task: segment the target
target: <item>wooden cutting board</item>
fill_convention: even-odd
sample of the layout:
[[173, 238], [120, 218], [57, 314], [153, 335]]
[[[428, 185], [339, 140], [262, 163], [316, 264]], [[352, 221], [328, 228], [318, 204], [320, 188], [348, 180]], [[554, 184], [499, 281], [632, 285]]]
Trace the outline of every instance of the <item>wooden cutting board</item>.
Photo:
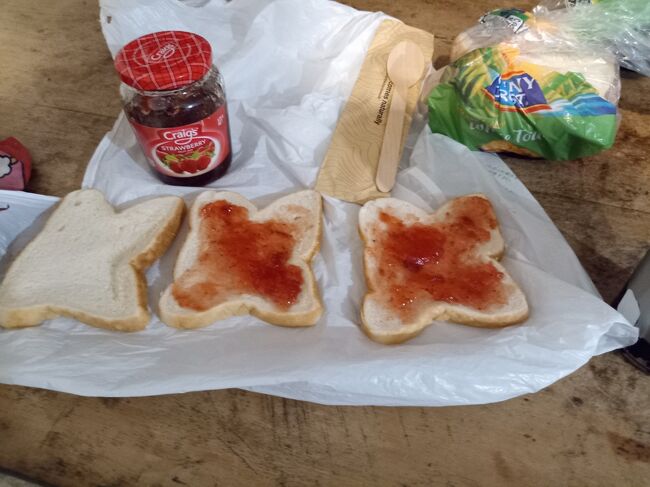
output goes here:
[[[386, 120], [391, 101], [393, 85], [387, 75], [386, 63], [392, 48], [402, 40], [411, 40], [421, 48], [425, 59], [429, 62], [433, 56], [434, 36], [427, 32], [414, 28], [395, 20], [385, 20], [378, 28], [366, 56], [350, 97], [341, 115], [322, 165], [316, 184], [315, 189], [327, 195], [343, 200], [360, 204], [378, 197], [389, 196], [376, 188], [375, 177], [386, 125]], [[410, 127], [412, 116], [419, 96], [421, 83], [418, 83], [409, 89], [406, 106], [402, 139], [402, 148]]]

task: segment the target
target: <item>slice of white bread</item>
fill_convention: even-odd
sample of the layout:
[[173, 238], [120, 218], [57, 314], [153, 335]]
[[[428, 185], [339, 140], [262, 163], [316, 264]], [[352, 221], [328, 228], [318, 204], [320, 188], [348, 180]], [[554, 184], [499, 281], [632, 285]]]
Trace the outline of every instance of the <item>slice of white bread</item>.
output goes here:
[[504, 251], [504, 244], [492, 206], [485, 196], [477, 194], [453, 199], [431, 214], [407, 202], [393, 198], [378, 199], [365, 203], [359, 214], [359, 230], [364, 243], [364, 267], [368, 290], [363, 301], [361, 313], [362, 329], [372, 340], [387, 344], [399, 343], [417, 335], [435, 320], [445, 320], [481, 327], [501, 327], [524, 321], [528, 315], [527, 301], [522, 291], [498, 262]]
[[144, 270], [162, 255], [174, 238], [180, 223], [185, 206], [181, 198], [171, 196], [154, 198], [134, 205], [117, 213], [98, 190], [76, 190], [63, 198], [38, 235], [25, 247], [11, 264], [0, 286], [0, 325], [6, 328], [33, 326], [56, 316], [67, 316], [96, 327], [124, 331], [135, 331], [143, 329], [149, 321]]
[[[310, 190], [305, 190], [282, 197], [260, 211], [246, 198], [236, 193], [207, 191], [198, 196], [190, 211], [190, 229], [174, 268], [174, 282], [162, 293], [159, 309], [162, 321], [177, 328], [198, 328], [235, 315], [251, 314], [272, 324], [292, 327], [313, 325], [322, 314], [322, 306], [310, 263], [319, 248], [322, 223], [322, 203], [320, 193]], [[288, 281], [292, 282], [293, 295], [281, 303], [273, 298], [284, 295]], [[201, 217], [212, 210], [224, 211], [229, 215], [214, 213], [216, 220]], [[257, 281], [249, 277], [256, 273], [264, 277]], [[280, 278], [290, 271], [293, 277], [288, 280]], [[281, 256], [280, 247], [284, 245], [286, 251]], [[241, 222], [229, 218], [244, 218]], [[277, 262], [272, 266], [266, 266], [270, 262]]]

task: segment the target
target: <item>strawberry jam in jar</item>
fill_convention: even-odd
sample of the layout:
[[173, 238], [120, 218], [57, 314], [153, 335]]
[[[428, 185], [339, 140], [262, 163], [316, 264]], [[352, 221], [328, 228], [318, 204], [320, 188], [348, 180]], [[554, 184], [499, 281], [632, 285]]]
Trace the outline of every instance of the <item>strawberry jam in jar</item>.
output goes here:
[[212, 62], [212, 50], [207, 40], [196, 34], [180, 31], [164, 31], [146, 35], [130, 42], [120, 50], [115, 59], [115, 66], [122, 80], [121, 93], [125, 113], [150, 165], [156, 174], [164, 183], [176, 185], [199, 186], [205, 185], [224, 175], [232, 162], [231, 143], [227, 107], [222, 77]]

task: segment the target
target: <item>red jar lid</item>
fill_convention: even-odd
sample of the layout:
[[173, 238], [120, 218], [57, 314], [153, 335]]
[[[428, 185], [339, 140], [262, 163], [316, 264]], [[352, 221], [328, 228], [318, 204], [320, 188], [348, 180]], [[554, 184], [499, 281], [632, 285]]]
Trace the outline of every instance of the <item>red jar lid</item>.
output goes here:
[[114, 62], [116, 68], [123, 82], [136, 89], [146, 91], [160, 91], [177, 89], [199, 80], [208, 72], [212, 63], [212, 54], [211, 47], [206, 39], [196, 34], [180, 31], [163, 31], [145, 35], [130, 42], [119, 51]]

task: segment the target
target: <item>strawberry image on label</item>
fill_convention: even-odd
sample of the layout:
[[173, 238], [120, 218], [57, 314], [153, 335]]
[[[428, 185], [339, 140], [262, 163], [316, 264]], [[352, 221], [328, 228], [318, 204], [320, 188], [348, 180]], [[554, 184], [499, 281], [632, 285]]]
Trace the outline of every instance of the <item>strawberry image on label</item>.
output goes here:
[[184, 126], [168, 128], [156, 128], [132, 123], [137, 138], [142, 146], [148, 149], [145, 153], [150, 164], [157, 171], [168, 176], [183, 177], [190, 177], [202, 174], [210, 171], [223, 162], [230, 153], [228, 130], [224, 115], [225, 110], [223, 106], [210, 116], [198, 122]]

